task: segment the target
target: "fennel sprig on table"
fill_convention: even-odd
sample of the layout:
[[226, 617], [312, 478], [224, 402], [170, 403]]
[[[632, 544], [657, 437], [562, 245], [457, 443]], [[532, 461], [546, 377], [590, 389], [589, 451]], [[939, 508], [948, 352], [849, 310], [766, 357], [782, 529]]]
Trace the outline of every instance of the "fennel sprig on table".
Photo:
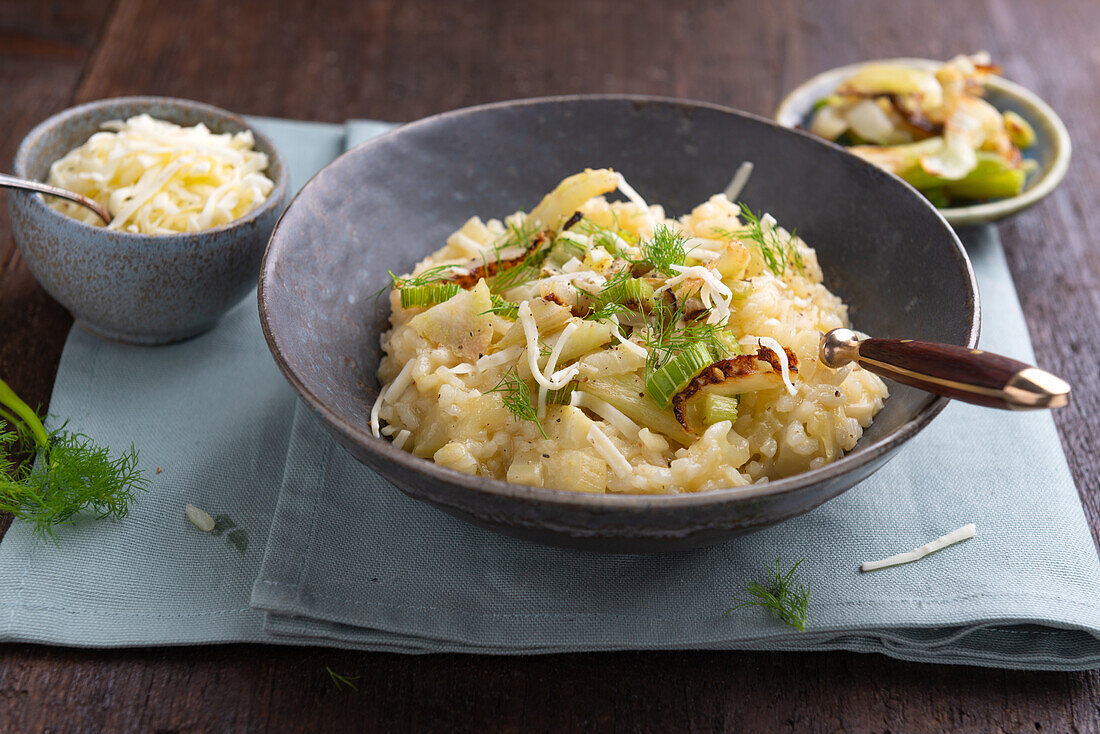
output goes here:
[[809, 605], [810, 585], [801, 583], [797, 570], [804, 559], [800, 560], [786, 573], [782, 572], [778, 558], [773, 572], [769, 571], [769, 576], [766, 582], [751, 581], [745, 587], [744, 591], [746, 598], [738, 600], [738, 604], [727, 610], [724, 616], [741, 609], [751, 607], [761, 607], [771, 612], [786, 624], [801, 632], [805, 630]]
[[14, 455], [31, 454], [31, 458], [21, 463], [0, 456], [0, 511], [8, 512], [18, 519], [32, 523], [36, 534], [53, 536], [57, 526], [72, 522], [86, 512], [100, 518], [109, 517], [122, 518], [127, 514], [136, 490], [144, 490], [148, 482], [139, 471], [137, 451], [133, 446], [120, 455], [114, 456], [86, 435], [60, 430], [47, 431], [38, 415], [0, 379], [0, 451], [10, 452]]
[[359, 688], [356, 682], [360, 677], [340, 674], [333, 670], [330, 666], [325, 666], [331, 680], [338, 690], [342, 690], [346, 687], [358, 692]]

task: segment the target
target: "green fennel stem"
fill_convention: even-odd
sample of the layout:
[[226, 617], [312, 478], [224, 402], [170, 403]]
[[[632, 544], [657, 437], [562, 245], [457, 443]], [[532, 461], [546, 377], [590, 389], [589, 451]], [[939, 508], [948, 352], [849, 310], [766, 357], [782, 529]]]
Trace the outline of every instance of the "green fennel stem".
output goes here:
[[137, 453], [133, 446], [120, 455], [114, 455], [87, 436], [60, 429], [48, 433], [39, 417], [4, 381], [0, 381], [0, 427], [0, 450], [5, 444], [18, 453], [32, 449], [34, 456], [19, 464], [6, 458], [6, 451], [0, 453], [0, 511], [10, 513], [16, 518], [33, 524], [35, 534], [52, 537], [57, 526], [73, 522], [83, 515], [121, 518], [125, 516], [137, 490], [144, 490], [148, 483], [138, 467]]
[[5, 412], [0, 416], [10, 423], [13, 429], [17, 427], [19, 420], [31, 430], [37, 444], [43, 449], [49, 446], [49, 436], [43, 424], [34, 410], [29, 407], [24, 401], [17, 396], [7, 383], [0, 379], [0, 405], [4, 405], [12, 411], [18, 419]]

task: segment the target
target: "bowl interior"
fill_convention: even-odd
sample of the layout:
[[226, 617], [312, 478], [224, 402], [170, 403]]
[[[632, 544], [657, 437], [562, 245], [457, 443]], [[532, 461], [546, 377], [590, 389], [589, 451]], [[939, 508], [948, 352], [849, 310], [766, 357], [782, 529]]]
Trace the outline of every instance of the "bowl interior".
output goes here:
[[[1028, 176], [1021, 195], [1004, 199], [943, 208], [941, 212], [949, 222], [955, 225], [968, 225], [998, 220], [1033, 204], [1051, 192], [1065, 175], [1071, 152], [1070, 140], [1063, 122], [1050, 107], [1032, 92], [1014, 83], [999, 77], [989, 77], [984, 98], [1000, 111], [1012, 110], [1029, 122], [1036, 132], [1036, 142], [1023, 153], [1025, 158], [1036, 161], [1038, 168]], [[852, 75], [865, 63], [880, 63], [897, 64], [932, 70], [939, 68], [943, 62], [916, 58], [896, 58], [860, 63], [828, 70], [806, 81], [785, 97], [777, 109], [775, 118], [782, 126], [808, 128], [817, 101], [833, 92], [839, 84]]]
[[[266, 173], [275, 183], [275, 187], [265, 202], [244, 217], [217, 228], [203, 230], [203, 234], [238, 225], [256, 217], [273, 205], [281, 205], [287, 187], [287, 168], [282, 156], [267, 137], [251, 128], [240, 116], [217, 107], [189, 100], [165, 97], [120, 97], [100, 100], [71, 108], [49, 118], [32, 130], [22, 142], [16, 154], [13, 167], [15, 175], [45, 182], [51, 164], [73, 149], [83, 144], [107, 122], [146, 113], [155, 118], [186, 126], [202, 123], [215, 133], [234, 133], [252, 129], [255, 140], [255, 148], [268, 156], [269, 163]], [[48, 207], [40, 195], [32, 198], [32, 205], [67, 220], [64, 215]], [[116, 236], [149, 239], [174, 238], [178, 235], [140, 235], [119, 231]]]
[[[261, 277], [260, 309], [270, 347], [293, 385], [345, 440], [418, 471], [430, 464], [369, 435], [369, 411], [375, 397], [380, 334], [388, 327], [388, 300], [373, 296], [388, 283], [387, 271], [407, 272], [471, 216], [500, 217], [532, 206], [563, 177], [588, 167], [614, 167], [649, 201], [664, 204], [667, 213], [677, 217], [724, 188], [742, 161], [753, 160], [756, 169], [741, 198], [753, 209], [771, 212], [786, 227], [796, 229], [817, 250], [829, 287], [849, 303], [855, 327], [878, 336], [915, 338], [959, 344], [976, 344], [977, 308], [972, 271], [956, 236], [930, 204], [897, 179], [832, 146], [758, 118], [715, 107], [672, 100], [614, 97], [581, 97], [507, 103], [449, 113], [411, 124], [353, 149], [320, 172], [291, 203], [272, 236]], [[892, 384], [892, 396], [847, 461], [858, 461], [862, 450], [888, 439], [934, 403], [929, 394]], [[472, 486], [511, 486], [461, 475]]]

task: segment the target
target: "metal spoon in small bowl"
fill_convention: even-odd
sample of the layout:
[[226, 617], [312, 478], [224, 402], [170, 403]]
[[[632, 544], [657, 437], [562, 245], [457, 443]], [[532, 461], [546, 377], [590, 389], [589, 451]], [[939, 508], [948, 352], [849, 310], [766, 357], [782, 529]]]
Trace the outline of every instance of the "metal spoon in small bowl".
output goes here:
[[1065, 407], [1069, 402], [1071, 386], [1058, 377], [1044, 370], [1004, 356], [965, 347], [904, 339], [900, 340], [863, 337], [850, 329], [832, 329], [821, 337], [820, 359], [826, 365], [835, 369], [852, 362], [881, 376], [939, 395], [987, 407], [1018, 410]]
[[33, 191], [62, 198], [90, 209], [106, 223], [110, 223], [112, 216], [106, 208], [89, 198], [68, 190], [39, 182], [0, 173], [0, 187]]

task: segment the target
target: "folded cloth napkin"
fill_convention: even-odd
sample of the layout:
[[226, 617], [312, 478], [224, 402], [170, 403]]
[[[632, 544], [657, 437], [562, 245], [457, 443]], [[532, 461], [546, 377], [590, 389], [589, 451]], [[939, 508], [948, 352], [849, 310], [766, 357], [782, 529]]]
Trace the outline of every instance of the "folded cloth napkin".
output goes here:
[[[24, 525], [14, 524], [0, 547], [0, 638], [86, 647], [254, 641], [414, 652], [447, 651], [514, 653], [617, 649], [775, 649], [876, 651], [904, 659], [1030, 669], [1082, 669], [1100, 666], [1100, 565], [1050, 414], [1001, 413], [954, 403], [874, 477], [804, 517], [717, 547], [661, 556], [608, 556], [543, 548], [476, 529], [408, 498], [343, 453], [293, 395], [273, 365], [260, 333], [252, 301], [232, 311], [214, 332], [182, 344], [152, 349], [114, 345], [74, 329], [64, 350], [50, 412], [113, 447], [136, 443], [153, 484], [123, 522], [88, 523], [64, 530], [57, 545], [35, 539]], [[983, 347], [1023, 359], [1034, 359], [996, 230], [984, 228], [964, 233], [984, 298]], [[807, 632], [795, 632], [757, 608], [726, 614], [749, 579], [760, 578], [778, 557], [785, 567], [804, 558], [799, 571], [812, 588]], [[298, 184], [340, 149], [382, 129], [376, 122], [341, 127], [258, 120], [286, 154]], [[907, 566], [860, 575], [858, 564], [910, 549], [970, 521], [978, 525], [976, 538]], [[222, 517], [215, 535], [201, 533], [183, 518], [186, 501]]]
[[[135, 347], [106, 342], [76, 327], [71, 331], [62, 354], [49, 409], [52, 423], [71, 418], [68, 428], [86, 433], [117, 452], [134, 443], [151, 484], [123, 522], [92, 522], [60, 530], [57, 545], [33, 537], [27, 524], [14, 523], [0, 543], [0, 639], [95, 647], [207, 643], [263, 640], [262, 614], [249, 606], [249, 591], [258, 572], [279, 486], [297, 398], [273, 363], [259, 327], [255, 295], [235, 307], [213, 331], [192, 340], [165, 347]], [[271, 136], [286, 158], [294, 191], [346, 148], [346, 126], [271, 119], [252, 119], [252, 123]], [[183, 518], [185, 502], [233, 520], [235, 537], [203, 535]]]

